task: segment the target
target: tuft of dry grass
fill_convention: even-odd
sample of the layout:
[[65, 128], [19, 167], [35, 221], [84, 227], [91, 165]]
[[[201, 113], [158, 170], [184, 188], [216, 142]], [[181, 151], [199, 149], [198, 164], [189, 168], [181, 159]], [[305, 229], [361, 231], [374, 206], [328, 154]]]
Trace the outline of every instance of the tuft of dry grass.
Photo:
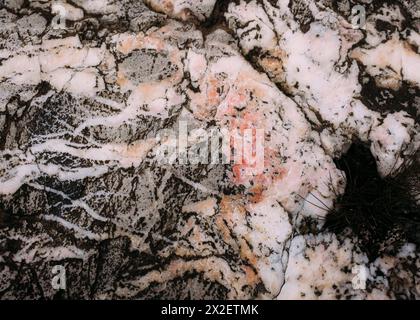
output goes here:
[[420, 170], [418, 154], [414, 155], [407, 164], [397, 170], [393, 176], [381, 178], [377, 170], [376, 163], [368, 147], [360, 142], [355, 142], [344, 156], [336, 161], [337, 167], [346, 173], [347, 184], [345, 193], [339, 196], [333, 208], [330, 208], [323, 228], [339, 235], [353, 235], [357, 237], [359, 246], [370, 258], [374, 259], [384, 253], [392, 254], [396, 252], [403, 243], [412, 242], [420, 245], [420, 208], [419, 204], [420, 186]]

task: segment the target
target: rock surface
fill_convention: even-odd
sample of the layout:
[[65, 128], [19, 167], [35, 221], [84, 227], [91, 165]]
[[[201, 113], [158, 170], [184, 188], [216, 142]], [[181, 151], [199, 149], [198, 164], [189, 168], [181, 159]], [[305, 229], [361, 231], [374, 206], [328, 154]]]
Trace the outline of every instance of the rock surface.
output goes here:
[[[341, 237], [322, 230], [324, 218], [339, 196], [345, 191], [346, 176], [334, 163], [356, 139], [369, 145], [382, 177], [394, 175], [420, 147], [419, 118], [419, 9], [410, 0], [381, 4], [372, 1], [242, 0], [234, 1], [122, 0], [24, 1], [0, 0], [0, 299], [72, 298], [89, 299], [291, 299], [387, 299], [420, 297], [420, 256], [415, 244], [405, 243], [394, 253], [371, 260], [358, 248], [355, 236]], [[247, 132], [252, 133], [240, 148], [255, 156], [255, 164], [235, 155], [229, 162], [203, 160], [200, 151], [208, 132], [229, 132], [232, 136], [220, 153], [225, 158]], [[55, 265], [66, 268], [66, 290], [55, 290], [51, 284]], [[367, 14], [364, 26], [352, 26], [352, 7], [362, 4]], [[359, 289], [355, 281], [363, 276], [367, 288]], [[164, 153], [174, 147], [186, 152]]]

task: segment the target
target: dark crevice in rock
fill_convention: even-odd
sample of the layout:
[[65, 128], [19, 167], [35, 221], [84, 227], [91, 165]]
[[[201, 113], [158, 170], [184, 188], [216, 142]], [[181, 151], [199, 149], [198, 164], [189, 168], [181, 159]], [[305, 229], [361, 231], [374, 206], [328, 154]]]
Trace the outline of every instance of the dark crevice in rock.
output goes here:
[[202, 23], [197, 25], [197, 29], [201, 31], [204, 37], [218, 29], [222, 29], [230, 34], [233, 34], [232, 30], [228, 26], [225, 16], [225, 14], [227, 11], [230, 3], [239, 3], [235, 0], [218, 0], [216, 3], [211, 15], [208, 19]]

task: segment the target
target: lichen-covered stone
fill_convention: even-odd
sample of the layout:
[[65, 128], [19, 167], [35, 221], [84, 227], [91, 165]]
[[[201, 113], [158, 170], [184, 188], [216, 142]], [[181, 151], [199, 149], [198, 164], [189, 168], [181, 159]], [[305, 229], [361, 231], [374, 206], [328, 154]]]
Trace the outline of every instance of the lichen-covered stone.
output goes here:
[[[357, 246], [354, 237], [339, 237], [321, 230], [325, 216], [345, 189], [345, 174], [335, 166], [334, 159], [344, 153], [356, 138], [369, 144], [382, 176], [393, 175], [419, 149], [418, 98], [418, 26], [415, 6], [404, 0], [393, 6], [368, 4], [365, 32], [351, 26], [351, 1], [322, 1], [233, 1], [228, 5], [215, 1], [93, 0], [33, 1], [6, 0], [0, 11], [0, 299], [76, 298], [85, 299], [217, 298], [221, 299], [286, 298], [418, 298], [418, 250], [411, 244], [405, 244], [394, 254], [371, 261]], [[225, 163], [185, 163], [181, 155], [159, 161], [158, 154], [170, 146], [189, 143], [188, 152], [200, 145], [203, 132], [263, 130], [262, 171], [244, 161]], [[367, 288], [364, 292], [351, 287], [353, 266], [362, 265], [367, 269]], [[66, 269], [67, 289], [58, 291], [51, 286], [52, 268], [60, 264]], [[181, 122], [189, 123], [186, 136], [166, 137], [169, 129], [179, 134]]]

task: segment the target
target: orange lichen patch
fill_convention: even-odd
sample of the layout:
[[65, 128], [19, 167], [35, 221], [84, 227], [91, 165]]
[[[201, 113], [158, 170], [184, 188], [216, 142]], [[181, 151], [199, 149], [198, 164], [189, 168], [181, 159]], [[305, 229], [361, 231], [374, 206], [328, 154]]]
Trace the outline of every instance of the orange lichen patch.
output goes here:
[[236, 164], [232, 166], [232, 171], [233, 173], [232, 180], [236, 185], [251, 183], [252, 186], [248, 189], [249, 199], [252, 203], [258, 203], [264, 199], [264, 192], [274, 183], [284, 178], [288, 171], [284, 168], [279, 153], [266, 146], [264, 156], [264, 168], [263, 172], [251, 176], [244, 174], [244, 168], [252, 168], [256, 166], [256, 164], [250, 165], [245, 162], [242, 164]]
[[140, 140], [135, 142], [128, 145], [126, 150], [123, 155], [129, 158], [144, 157], [145, 153], [146, 153], [150, 151], [152, 147], [156, 145], [156, 139], [151, 139], [147, 140]]
[[119, 72], [118, 73], [117, 77], [116, 82], [119, 86], [124, 87], [128, 85], [129, 84], [129, 80], [127, 79], [123, 73]]
[[209, 77], [208, 81], [207, 94], [208, 101], [208, 105], [213, 106], [217, 106], [220, 102], [220, 96], [218, 92], [218, 88], [221, 86], [220, 82], [217, 78], [213, 77]]
[[[146, 3], [148, 3], [154, 11], [160, 12], [172, 17], [180, 19], [184, 21], [195, 19], [194, 13], [188, 8], [182, 8], [184, 9], [179, 8], [179, 3], [177, 10], [174, 4], [174, 0], [146, 0]], [[182, 6], [182, 1], [181, 4]]]
[[248, 129], [264, 129], [264, 121], [263, 123], [262, 118], [259, 114], [258, 111], [250, 111], [246, 110], [240, 114], [236, 111], [237, 115], [235, 118], [230, 119], [230, 128], [239, 130], [239, 134], [244, 134], [245, 130]]
[[376, 86], [391, 89], [395, 91], [397, 91], [400, 89], [402, 81], [402, 75], [395, 72], [388, 72], [388, 74], [384, 75], [375, 78], [375, 82]]
[[388, 88], [395, 90], [399, 89], [403, 80], [417, 85], [420, 84], [420, 77], [417, 71], [420, 64], [420, 55], [416, 53], [408, 42], [402, 41], [399, 38], [395, 37], [394, 38], [371, 49], [357, 48], [350, 53], [350, 57], [364, 64], [367, 68], [368, 73], [375, 77], [375, 81], [378, 86]]
[[235, 95], [230, 95], [227, 100], [228, 108], [226, 114], [232, 116], [237, 114], [237, 108], [246, 107], [244, 106], [248, 107], [249, 99], [249, 93], [244, 90], [244, 91], [237, 92]]
[[130, 166], [134, 164], [139, 164], [147, 155], [152, 149], [157, 144], [156, 139], [150, 139], [146, 140], [139, 140], [128, 145], [118, 145], [114, 146], [113, 150], [122, 157], [120, 161], [123, 166]]
[[[243, 184], [247, 178], [243, 174], [247, 168], [254, 169], [258, 166], [257, 161], [254, 163], [250, 163], [251, 159], [247, 159], [246, 155], [251, 155], [254, 161], [256, 158], [256, 143], [264, 143], [264, 141], [257, 141], [256, 136], [256, 129], [264, 129], [262, 128], [258, 128], [259, 123], [261, 126], [260, 116], [256, 113], [245, 113], [239, 118], [231, 118], [229, 122], [230, 131], [236, 133], [231, 140], [231, 146], [235, 155], [234, 159], [235, 163], [232, 167], [233, 175], [233, 180], [235, 184]], [[245, 146], [243, 142], [247, 129], [252, 135], [252, 141], [251, 145], [247, 144]], [[238, 144], [237, 138], [240, 140]]]
[[195, 224], [193, 220], [191, 219], [190, 218], [187, 222], [187, 224], [186, 224], [189, 229], [193, 228], [194, 224]]
[[417, 56], [417, 51], [415, 47], [413, 45], [406, 41], [403, 41], [402, 44], [403, 47], [409, 55], [412, 55]]
[[[257, 203], [261, 202], [264, 198], [264, 193], [272, 184], [272, 183], [282, 179], [288, 171], [283, 168], [279, 168], [276, 170], [274, 170], [253, 176], [251, 180], [253, 183], [252, 187], [248, 189], [249, 199], [252, 203]], [[240, 184], [245, 182], [245, 177], [241, 176], [242, 172], [240, 167], [235, 166], [234, 171], [234, 176], [233, 178], [236, 183]]]
[[246, 91], [241, 91], [234, 95], [229, 96], [227, 99], [227, 107], [224, 111], [222, 116], [219, 113], [219, 117], [223, 117], [227, 119], [228, 125], [230, 130], [239, 130], [240, 135], [243, 135], [246, 129], [264, 129], [265, 127], [264, 119], [257, 108], [255, 102], [250, 100], [250, 94]]
[[225, 220], [230, 224], [232, 223], [234, 218], [234, 214], [236, 215], [240, 215], [242, 218], [245, 217], [246, 213], [245, 205], [244, 201], [242, 197], [238, 195], [234, 196], [223, 196], [223, 197], [220, 203], [220, 214], [217, 219], [221, 219]]
[[210, 216], [214, 215], [216, 210], [217, 204], [217, 200], [214, 198], [208, 198], [208, 199], [186, 205], [182, 208], [182, 212], [195, 212], [200, 214], [203, 216]]
[[[224, 196], [221, 201], [220, 206], [220, 212], [215, 221], [217, 226], [220, 231], [220, 234], [225, 242], [238, 247], [240, 257], [245, 260], [255, 268], [258, 262], [258, 258], [249, 246], [246, 240], [247, 234], [236, 234], [234, 230], [238, 225], [244, 223], [246, 216], [246, 212], [244, 200], [241, 196]], [[248, 270], [248, 274], [247, 281], [250, 285], [254, 285], [258, 282], [258, 278], [256, 274], [252, 274], [250, 270]], [[232, 233], [236, 235], [236, 239], [232, 237]], [[252, 230], [248, 231], [252, 233]]]
[[266, 148], [265, 149], [265, 163], [264, 167], [266, 168], [265, 175], [266, 179], [265, 181], [269, 183], [271, 183], [277, 181], [282, 180], [287, 173], [287, 170], [283, 167], [284, 163], [283, 165], [281, 158], [281, 154], [278, 152], [268, 147]]
[[256, 267], [257, 266], [258, 260], [259, 258], [253, 253], [246, 240], [245, 237], [241, 237], [239, 238], [240, 254], [241, 258], [244, 259], [249, 262], [252, 266]]
[[195, 243], [199, 243], [203, 241], [204, 241], [205, 238], [204, 238], [202, 233], [195, 231], [193, 234], [193, 239]]
[[240, 268], [244, 271], [245, 275], [246, 283], [251, 284], [256, 284], [260, 282], [262, 282], [261, 281], [256, 272], [249, 266], [243, 266]]
[[144, 1], [155, 11], [169, 15], [172, 15], [174, 11], [174, 9], [173, 0], [149, 0]]
[[117, 45], [117, 50], [124, 54], [127, 54], [131, 52], [137, 45], [136, 44], [136, 40], [138, 39], [131, 37], [130, 37], [123, 40], [119, 43]]
[[225, 260], [217, 257], [207, 257], [205, 258], [188, 261], [181, 259], [172, 260], [168, 266], [163, 270], [155, 270], [151, 271], [141, 278], [137, 284], [142, 290], [146, 289], [148, 285], [153, 282], [158, 283], [163, 283], [182, 276], [187, 272], [194, 271], [201, 273], [209, 280], [218, 282], [231, 289], [228, 294], [228, 299], [240, 299], [249, 298], [243, 290], [243, 285], [250, 285], [244, 281], [246, 281], [246, 277], [244, 277], [238, 273], [233, 272]]
[[154, 83], [143, 83], [138, 86], [138, 90], [146, 100], [150, 100], [154, 98], [156, 89], [157, 89]]
[[[208, 264], [206, 260], [197, 260], [195, 264], [194, 262], [193, 268], [197, 271], [206, 271], [207, 276], [211, 279], [213, 279], [219, 276], [219, 271], [215, 268], [208, 268]], [[167, 270], [172, 274], [177, 275], [182, 275], [183, 272], [187, 271], [185, 262], [182, 260], [174, 262], [173, 262], [169, 265]]]
[[216, 117], [216, 113], [220, 107], [220, 105], [225, 97], [225, 93], [227, 86], [226, 82], [222, 79], [218, 78], [218, 76], [213, 74], [209, 74], [204, 78], [200, 81], [201, 92], [196, 93], [191, 91], [189, 93], [191, 100], [195, 103], [191, 106], [195, 117], [201, 120], [208, 120]]
[[99, 68], [102, 72], [106, 74], [110, 73], [109, 75], [105, 77], [106, 82], [111, 82], [111, 79], [116, 79], [114, 78], [115, 74], [115, 70], [116, 64], [115, 57], [109, 51], [105, 51], [103, 57], [102, 62], [99, 66]]
[[163, 1], [163, 7], [165, 11], [166, 12], [171, 13], [169, 12], [173, 12], [174, 8], [172, 1], [173, 0], [165, 0], [167, 1]]
[[185, 7], [182, 11], [177, 14], [177, 17], [184, 21], [196, 20], [194, 19], [196, 19], [194, 14], [190, 9], [186, 8]]
[[285, 51], [277, 47], [273, 49], [268, 51], [267, 53], [260, 57], [259, 62], [260, 66], [266, 71], [271, 79], [276, 82], [283, 82], [285, 77], [284, 73], [284, 69], [283, 67], [287, 58], [287, 55]]
[[249, 190], [250, 196], [250, 201], [253, 203], [257, 203], [262, 201], [264, 197], [263, 198], [263, 193], [265, 189], [264, 185], [260, 184], [259, 184], [255, 186], [254, 186]]
[[223, 197], [220, 203], [220, 213], [221, 213], [218, 217], [218, 219], [224, 219], [228, 221], [232, 221], [233, 217], [233, 213], [239, 214], [244, 217], [246, 213], [246, 211], [244, 201], [239, 195], [235, 196], [223, 196]]
[[[282, 167], [281, 154], [269, 146], [270, 141], [265, 132], [266, 122], [263, 112], [256, 102], [255, 97], [264, 96], [264, 91], [257, 86], [251, 93], [248, 88], [242, 87], [237, 88], [236, 92], [230, 94], [226, 99], [226, 107], [218, 112], [217, 119], [227, 125], [233, 137], [231, 137], [230, 144], [234, 154], [240, 155], [234, 158], [234, 163], [232, 167], [232, 174], [231, 178], [233, 182], [238, 185], [252, 184], [252, 188], [249, 190], [252, 202], [260, 202], [263, 198], [263, 193], [273, 182], [283, 178], [286, 172]], [[263, 143], [264, 156], [263, 161], [263, 168], [261, 168], [260, 160], [257, 156], [257, 144]], [[245, 134], [252, 134], [252, 143], [245, 144], [236, 142], [235, 138], [243, 141]], [[263, 130], [263, 141], [257, 141], [257, 130]], [[248, 83], [246, 75], [242, 74], [237, 77]], [[250, 155], [252, 159], [247, 159]]]

